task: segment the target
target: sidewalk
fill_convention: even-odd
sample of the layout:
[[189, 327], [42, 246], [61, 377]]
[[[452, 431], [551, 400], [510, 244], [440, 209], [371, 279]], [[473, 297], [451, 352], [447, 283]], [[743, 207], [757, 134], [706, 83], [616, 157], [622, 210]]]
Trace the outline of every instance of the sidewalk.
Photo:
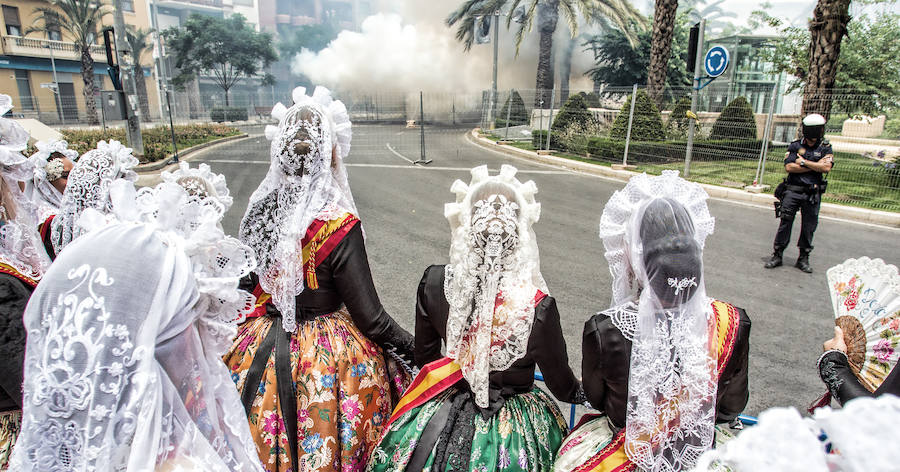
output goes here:
[[[482, 137], [479, 130], [474, 129], [465, 135], [469, 141], [484, 148], [535, 161], [580, 172], [588, 173], [626, 182], [638, 172], [623, 170], [617, 170], [603, 165], [583, 162], [550, 155], [540, 155], [535, 152], [521, 149], [511, 146], [499, 144], [489, 139]], [[888, 212], [822, 202], [819, 215], [840, 219], [894, 228], [900, 228], [900, 213]], [[738, 189], [705, 184], [700, 184], [712, 198], [749, 203], [772, 210], [775, 199], [769, 194], [753, 193]]]

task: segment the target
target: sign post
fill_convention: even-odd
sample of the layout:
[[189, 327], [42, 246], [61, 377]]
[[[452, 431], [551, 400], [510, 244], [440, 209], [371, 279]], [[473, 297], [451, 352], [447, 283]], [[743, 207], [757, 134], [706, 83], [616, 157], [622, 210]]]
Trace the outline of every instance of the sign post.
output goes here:
[[[723, 46], [712, 46], [703, 57], [697, 54], [693, 82], [691, 104], [691, 112], [692, 118], [689, 124], [688, 137], [686, 150], [684, 173], [685, 178], [689, 176], [695, 130], [698, 121], [696, 116], [699, 91], [725, 72], [729, 64], [729, 53]], [[706, 19], [701, 19], [699, 26], [699, 32], [695, 50], [700, 51], [704, 41]], [[701, 76], [702, 71], [706, 73], [705, 77]], [[707, 79], [705, 83], [701, 83], [705, 79]]]

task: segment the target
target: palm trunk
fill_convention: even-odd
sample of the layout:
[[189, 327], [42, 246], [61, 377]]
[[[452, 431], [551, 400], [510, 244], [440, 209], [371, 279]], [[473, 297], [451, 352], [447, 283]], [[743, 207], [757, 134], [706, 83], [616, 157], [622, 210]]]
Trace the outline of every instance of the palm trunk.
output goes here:
[[139, 100], [141, 114], [143, 120], [150, 120], [150, 111], [148, 93], [145, 78], [143, 74], [143, 69], [140, 64], [136, 64], [133, 68], [133, 76], [137, 91]]
[[565, 103], [569, 96], [570, 90], [569, 88], [573, 53], [576, 43], [576, 38], [569, 37], [560, 59], [560, 103]]
[[824, 116], [827, 120], [830, 116], [833, 89], [835, 82], [841, 42], [847, 31], [847, 25], [850, 20], [849, 11], [850, 0], [819, 0], [814, 10], [814, 15], [809, 24], [811, 34], [809, 52], [809, 72], [807, 77], [802, 105], [802, 116], [812, 113], [818, 113]]
[[667, 74], [668, 63], [671, 53], [671, 46], [674, 30], [678, 0], [656, 0], [654, 15], [653, 29], [648, 73], [647, 92], [650, 98], [656, 103], [658, 107], [662, 105], [664, 88]]
[[83, 94], [85, 102], [86, 117], [90, 125], [98, 125], [99, 123], [95, 98], [96, 89], [94, 81], [94, 61], [90, 53], [90, 45], [81, 48], [81, 74], [83, 81]]
[[552, 106], [549, 102], [554, 84], [554, 74], [552, 56], [553, 37], [558, 21], [558, 6], [559, 0], [538, 3], [538, 19], [540, 36], [539, 51], [536, 79], [536, 90], [534, 106], [538, 108]]

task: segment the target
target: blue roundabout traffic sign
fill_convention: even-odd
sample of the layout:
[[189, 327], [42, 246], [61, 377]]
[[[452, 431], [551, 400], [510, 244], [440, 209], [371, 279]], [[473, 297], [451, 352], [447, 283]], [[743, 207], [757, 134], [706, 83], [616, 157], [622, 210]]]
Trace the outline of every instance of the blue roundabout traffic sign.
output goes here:
[[717, 77], [724, 73], [729, 63], [729, 55], [727, 49], [721, 46], [714, 46], [708, 50], [704, 59], [704, 65], [707, 75], [711, 77]]

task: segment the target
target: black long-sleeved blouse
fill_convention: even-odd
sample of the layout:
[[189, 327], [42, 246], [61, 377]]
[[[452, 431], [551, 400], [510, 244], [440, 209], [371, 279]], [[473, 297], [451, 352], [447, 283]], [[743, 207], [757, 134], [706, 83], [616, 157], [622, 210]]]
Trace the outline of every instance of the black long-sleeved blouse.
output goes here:
[[859, 397], [879, 396], [886, 393], [900, 395], [900, 370], [893, 368], [884, 381], [874, 392], [869, 392], [859, 381], [851, 369], [847, 355], [839, 350], [832, 350], [824, 353], [819, 359], [818, 368], [820, 377], [826, 385], [834, 398], [842, 405], [849, 401]]
[[[612, 425], [616, 428], [624, 428], [627, 410], [628, 384], [632, 344], [612, 322], [611, 318], [600, 312], [586, 322], [583, 335], [583, 352], [582, 369], [584, 388], [588, 400], [592, 406], [606, 413]], [[740, 319], [732, 354], [719, 378], [716, 404], [717, 422], [726, 422], [734, 419], [743, 411], [749, 399], [748, 376], [749, 338], [751, 323], [744, 309], [737, 308]]]
[[4, 359], [0, 367], [0, 412], [20, 409], [22, 405], [22, 388], [24, 365], [24, 358], [26, 343], [26, 333], [23, 321], [23, 315], [28, 301], [33, 291], [32, 287], [14, 276], [4, 273], [0, 273], [0, 359]]
[[[299, 322], [337, 311], [341, 305], [345, 305], [354, 323], [365, 336], [383, 348], [393, 350], [411, 365], [414, 343], [413, 336], [399, 325], [384, 309], [377, 294], [371, 274], [360, 223], [356, 224], [343, 238], [334, 249], [315, 269], [319, 288], [313, 289], [308, 287], [296, 297], [296, 315]], [[242, 281], [241, 288], [251, 292], [258, 283], [258, 276], [254, 273]], [[274, 305], [269, 303], [266, 308], [268, 316], [282, 316]]]
[[[541, 370], [547, 387], [558, 400], [570, 403], [583, 403], [584, 397], [581, 385], [569, 366], [565, 342], [561, 328], [559, 314], [554, 297], [547, 296], [535, 306], [534, 321], [525, 356], [515, 361], [511, 367], [503, 371], [492, 371], [489, 376], [489, 407], [481, 411], [491, 414], [496, 413], [509, 396], [530, 391], [534, 384], [534, 373], [536, 364]], [[444, 292], [444, 265], [432, 265], [425, 271], [417, 291], [416, 316], [415, 361], [420, 367], [442, 357], [441, 351], [442, 341], [445, 341], [449, 307]]]

